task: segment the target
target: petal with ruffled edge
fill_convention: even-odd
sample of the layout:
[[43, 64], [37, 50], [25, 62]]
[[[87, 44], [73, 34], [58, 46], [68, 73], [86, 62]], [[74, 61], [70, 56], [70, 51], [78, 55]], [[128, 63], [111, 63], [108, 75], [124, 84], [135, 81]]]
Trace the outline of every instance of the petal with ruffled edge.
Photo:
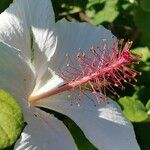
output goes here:
[[1, 21], [0, 30], [0, 39], [5, 42], [14, 47], [21, 50], [23, 54], [29, 58], [33, 63], [39, 76], [45, 72], [47, 66], [46, 64], [47, 62], [53, 54], [55, 49], [54, 49], [56, 41], [55, 36], [53, 36], [53, 34], [52, 29], [55, 22], [53, 8], [52, 10], [52, 5], [50, 0], [43, 0], [45, 1], [37, 0], [15, 0], [4, 12], [0, 14], [0, 23]]
[[107, 102], [103, 102], [99, 103], [94, 102], [95, 98], [95, 97], [86, 92], [86, 94], [79, 98], [81, 98], [80, 106], [74, 105], [75, 97], [68, 97], [66, 96], [70, 94], [66, 92], [64, 92], [64, 93], [53, 96], [39, 102], [36, 105], [51, 109], [61, 113], [64, 114], [72, 119], [81, 129], [84, 133], [85, 135], [98, 149], [103, 150], [125, 150], [129, 149], [136, 150], [140, 150], [136, 140], [134, 130], [132, 125], [123, 115], [121, 110], [117, 104], [113, 101], [109, 99]]
[[60, 150], [58, 149], [67, 150], [75, 150], [76, 148], [74, 141], [71, 135], [63, 123], [55, 118], [55, 117], [45, 112], [38, 109], [36, 109], [35, 114], [34, 116], [33, 111], [31, 114], [27, 114], [30, 115], [30, 116], [28, 120], [27, 125], [23, 131], [20, 138], [15, 145], [15, 150], [26, 150], [24, 149], [33, 150], [49, 150], [47, 149], [56, 150]]
[[[30, 95], [35, 85], [35, 75], [34, 70], [28, 59], [25, 56], [24, 57], [20, 51], [0, 41], [0, 87], [10, 93], [18, 99], [21, 98], [21, 99], [24, 98], [24, 99]], [[21, 104], [23, 102], [19, 101], [17, 101]]]

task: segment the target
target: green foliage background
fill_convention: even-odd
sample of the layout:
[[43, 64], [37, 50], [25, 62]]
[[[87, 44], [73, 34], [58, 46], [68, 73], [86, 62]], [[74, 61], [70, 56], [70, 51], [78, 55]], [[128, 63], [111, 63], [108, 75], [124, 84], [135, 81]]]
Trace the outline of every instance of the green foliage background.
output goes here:
[[[129, 39], [133, 41], [133, 52], [140, 54], [142, 56], [140, 65], [134, 66], [137, 70], [142, 72], [143, 74], [139, 77], [135, 87], [128, 86], [124, 92], [118, 90], [121, 97], [119, 100], [115, 96], [109, 95], [118, 102], [122, 108], [123, 112], [129, 120], [133, 122], [138, 142], [140, 144], [141, 150], [150, 150], [150, 141], [149, 143], [150, 135], [150, 48], [150, 0], [52, 0], [54, 8], [55, 13], [56, 21], [64, 17], [71, 21], [74, 20], [82, 22], [88, 22], [95, 25], [103, 25], [110, 30], [119, 38]], [[75, 123], [68, 118], [59, 114], [55, 114], [58, 118], [62, 119], [67, 126], [69, 128], [75, 139], [79, 150], [93, 150], [95, 149], [85, 137], [81, 130], [75, 125]], [[12, 0], [0, 0], [0, 12], [4, 11], [8, 7]]]

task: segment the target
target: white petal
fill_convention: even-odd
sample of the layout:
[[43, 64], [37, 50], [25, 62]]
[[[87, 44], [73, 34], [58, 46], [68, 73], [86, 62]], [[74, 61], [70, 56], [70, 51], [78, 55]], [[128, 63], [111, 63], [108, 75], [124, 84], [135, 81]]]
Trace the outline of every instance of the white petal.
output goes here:
[[[103, 150], [128, 150], [126, 149], [135, 150], [140, 150], [136, 140], [134, 130], [132, 125], [123, 115], [121, 110], [117, 104], [111, 100], [108, 100], [109, 104], [104, 102], [98, 104], [98, 103], [92, 101], [91, 99], [95, 100], [95, 97], [89, 96], [92, 98], [90, 99], [86, 96], [85, 95], [81, 97], [81, 102], [80, 106], [78, 106], [71, 102], [75, 101], [75, 97], [71, 97], [69, 98], [67, 97], [68, 93], [64, 92], [63, 94], [59, 94], [41, 101], [37, 105], [51, 109], [59, 112], [66, 115], [76, 122], [76, 123], [81, 129], [84, 133], [85, 135], [98, 149]], [[73, 105], [70, 104], [72, 103]]]
[[[29, 58], [30, 58], [31, 54], [30, 49], [31, 45], [30, 41], [31, 41], [30, 37], [30, 33], [28, 29], [28, 25], [26, 19], [26, 13], [24, 13], [24, 10], [22, 5], [21, 6], [21, 1], [16, 0], [13, 4], [10, 5], [8, 9], [7, 9], [2, 13], [0, 15], [0, 20], [1, 24], [0, 29], [0, 40], [1, 40], [12, 46], [17, 48], [18, 49], [22, 50], [25, 55]], [[22, 4], [26, 2], [28, 1], [24, 0], [22, 2]]]
[[32, 114], [30, 114], [30, 119], [28, 119], [27, 125], [22, 133], [20, 138], [15, 145], [15, 150], [50, 150], [48, 149], [55, 150], [60, 150], [58, 149], [67, 150], [75, 150], [76, 148], [74, 141], [71, 135], [65, 126], [62, 122], [58, 120], [53, 116], [37, 109], [36, 111], [36, 115]]
[[33, 0], [28, 1], [29, 4], [28, 5], [30, 14], [29, 14], [30, 19], [30, 23], [32, 30], [35, 42], [40, 50], [43, 51], [45, 51], [46, 55], [48, 58], [49, 59], [51, 57], [52, 53], [53, 45], [55, 48], [56, 41], [55, 36], [54, 38], [52, 29], [54, 28], [55, 21], [54, 14], [51, 2], [50, 0], [46, 0], [42, 1], [41, 0], [37, 0], [35, 4], [35, 1]]
[[35, 96], [36, 95], [38, 95], [44, 92], [48, 92], [46, 91], [51, 90], [57, 88], [57, 87], [62, 85], [63, 83], [64, 85], [64, 80], [60, 77], [57, 75], [56, 74], [54, 71], [49, 68], [48, 68], [46, 72], [42, 77], [39, 81], [38, 79], [38, 81], [35, 88], [34, 89], [33, 93], [31, 94]]
[[[24, 98], [24, 99], [31, 94], [32, 91], [35, 84], [35, 74], [33, 69], [27, 58], [26, 58], [20, 54], [22, 53], [14, 48], [13, 48], [2, 42], [0, 42], [0, 88], [1, 88], [7, 91], [13, 95], [17, 98]], [[21, 101], [18, 102], [21, 103]]]
[[54, 14], [51, 2], [50, 0], [43, 0], [45, 1], [38, 0], [34, 1], [36, 0], [27, 0], [27, 2], [22, 6], [26, 5], [28, 13], [27, 19], [25, 20], [29, 20], [29, 25], [32, 32], [33, 40], [32, 56], [34, 60], [34, 64], [37, 72], [38, 74], [38, 78], [39, 78], [43, 75], [47, 68], [47, 61], [49, 61], [51, 57], [54, 53], [56, 45], [56, 38], [53, 33], [53, 30], [55, 22]]
[[44, 66], [53, 54], [55, 49], [54, 50], [55, 44], [57, 42], [53, 42], [51, 41], [56, 41], [54, 36], [53, 35], [52, 29], [54, 24], [54, 13], [52, 7], [51, 1], [49, 0], [43, 0], [45, 1], [37, 0], [15, 0], [10, 6], [10, 7], [3, 12], [0, 16], [0, 20], [1, 24], [0, 29], [0, 39], [4, 41], [10, 45], [15, 47], [18, 49], [22, 50], [22, 53], [26, 55], [31, 61], [34, 59], [33, 64], [34, 64], [37, 71], [41, 73], [45, 71], [47, 69]]
[[[65, 59], [65, 55], [68, 54], [74, 58], [76, 58], [77, 53], [80, 51], [79, 48], [87, 54], [90, 52], [90, 48], [93, 47], [103, 46], [102, 40], [103, 42], [104, 38], [107, 42], [109, 48], [113, 45], [112, 44], [116, 39], [112, 33], [108, 30], [101, 26], [97, 27], [94, 26], [87, 23], [81, 23], [69, 22], [64, 19], [56, 23], [56, 27], [55, 32], [57, 39], [57, 45], [55, 53], [51, 59], [50, 64], [50, 68], [54, 70], [55, 71], [63, 66], [66, 61]], [[103, 51], [103, 54], [111, 54], [111, 50], [113, 49], [109, 49], [110, 50]]]

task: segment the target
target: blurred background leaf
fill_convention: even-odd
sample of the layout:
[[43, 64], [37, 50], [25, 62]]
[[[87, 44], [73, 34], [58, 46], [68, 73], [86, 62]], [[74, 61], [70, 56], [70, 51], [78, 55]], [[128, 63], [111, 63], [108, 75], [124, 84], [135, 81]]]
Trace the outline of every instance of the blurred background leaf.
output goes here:
[[[87, 9], [86, 14], [89, 15], [90, 15], [91, 10], [93, 12], [95, 13], [92, 13], [90, 17], [91, 17], [91, 23], [95, 24], [93, 25], [98, 25], [104, 22], [110, 22], [114, 21], [114, 20], [117, 16], [119, 13], [118, 9], [117, 8], [117, 4], [118, 0], [110, 0], [104, 1], [106, 0], [102, 0], [94, 4], [92, 3], [93, 4], [89, 6], [91, 7], [87, 6]], [[93, 2], [92, 0], [89, 2]]]
[[133, 97], [126, 96], [126, 97], [121, 98], [120, 97], [119, 102], [123, 108], [123, 111], [125, 115], [129, 120], [130, 118], [130, 121], [137, 122], [139, 122], [147, 120], [148, 118], [147, 110], [146, 109], [142, 102], [137, 99]]
[[144, 11], [150, 12], [150, 1], [148, 0], [141, 0], [140, 2], [141, 6]]

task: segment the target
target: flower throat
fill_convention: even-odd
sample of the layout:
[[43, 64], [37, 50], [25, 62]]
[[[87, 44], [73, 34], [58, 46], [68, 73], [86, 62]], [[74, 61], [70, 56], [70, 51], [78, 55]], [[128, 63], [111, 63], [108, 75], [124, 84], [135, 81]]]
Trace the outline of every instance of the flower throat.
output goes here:
[[140, 58], [140, 56], [139, 55], [133, 54], [131, 53], [130, 48], [132, 44], [133, 43], [128, 41], [125, 44], [123, 40], [115, 41], [111, 47], [109, 47], [107, 42], [105, 38], [101, 43], [100, 47], [91, 47], [88, 54], [85, 53], [79, 49], [80, 52], [77, 54], [76, 58], [73, 58], [68, 55], [66, 55], [67, 60], [67, 64], [64, 69], [60, 72], [59, 76], [67, 83], [55, 89], [51, 90], [48, 91], [38, 95], [31, 95], [28, 100], [30, 104], [32, 104], [42, 100], [53, 95], [61, 93], [65, 91], [70, 91], [77, 88], [80, 90], [80, 94], [84, 94], [85, 90], [89, 90], [95, 95], [98, 102], [99, 102], [106, 99], [106, 91], [109, 91], [115, 95], [119, 97], [118, 93], [116, 92], [114, 87], [117, 87], [124, 91], [125, 87], [122, 83], [127, 83], [133, 85], [131, 82], [133, 81], [137, 82], [135, 78], [137, 74], [141, 74], [141, 72], [139, 72], [133, 69], [129, 68], [129, 67], [134, 64], [138, 64], [140, 63], [136, 60]]

